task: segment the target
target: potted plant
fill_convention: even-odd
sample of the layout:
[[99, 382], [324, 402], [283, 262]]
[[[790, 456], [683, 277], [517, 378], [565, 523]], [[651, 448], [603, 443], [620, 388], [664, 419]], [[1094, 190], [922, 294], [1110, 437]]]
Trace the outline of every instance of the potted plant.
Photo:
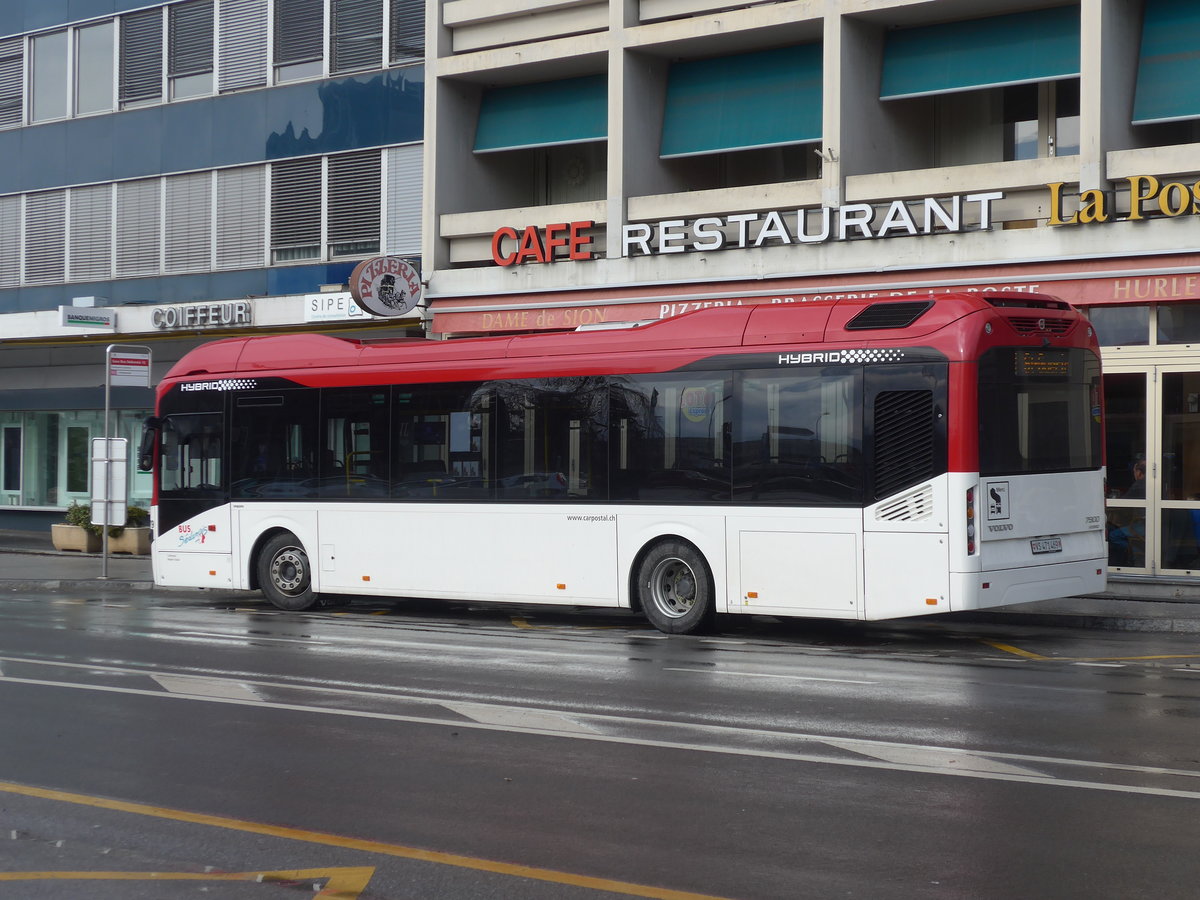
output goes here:
[[148, 510], [132, 505], [127, 508], [125, 527], [114, 527], [109, 529], [109, 551], [116, 553], [126, 553], [140, 555], [150, 554], [150, 518]]
[[99, 552], [101, 548], [100, 528], [91, 524], [90, 505], [73, 502], [66, 511], [64, 522], [51, 525], [52, 542], [55, 549], [85, 552]]
[[[90, 505], [73, 502], [66, 512], [64, 523], [51, 525], [52, 542], [55, 549], [99, 553], [102, 548], [101, 527], [91, 523]], [[125, 526], [109, 526], [109, 551], [118, 553], [148, 554], [150, 542], [149, 512], [142, 507], [128, 506]]]

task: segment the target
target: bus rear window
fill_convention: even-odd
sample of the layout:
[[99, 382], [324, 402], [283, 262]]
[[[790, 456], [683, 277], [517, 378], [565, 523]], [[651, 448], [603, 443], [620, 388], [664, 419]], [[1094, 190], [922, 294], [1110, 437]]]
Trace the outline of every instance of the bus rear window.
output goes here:
[[985, 353], [979, 362], [979, 471], [984, 476], [1094, 469], [1101, 467], [1100, 364], [1093, 354], [1084, 349], [994, 348]]

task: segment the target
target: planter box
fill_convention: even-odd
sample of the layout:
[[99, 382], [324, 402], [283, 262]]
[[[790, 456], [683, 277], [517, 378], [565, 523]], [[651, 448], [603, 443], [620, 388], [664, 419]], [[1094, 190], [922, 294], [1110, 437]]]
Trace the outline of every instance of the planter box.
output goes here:
[[125, 553], [139, 555], [148, 555], [150, 551], [150, 527], [126, 527], [119, 537], [109, 537], [108, 548], [111, 553]]
[[80, 526], [64, 524], [51, 524], [52, 543], [57, 550], [65, 550], [95, 553], [101, 551], [101, 537], [90, 533], [84, 528]]

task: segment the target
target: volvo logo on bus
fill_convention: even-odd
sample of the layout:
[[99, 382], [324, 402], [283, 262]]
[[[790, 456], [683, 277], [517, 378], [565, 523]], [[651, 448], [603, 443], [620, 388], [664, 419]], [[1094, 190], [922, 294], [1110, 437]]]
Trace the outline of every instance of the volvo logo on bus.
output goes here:
[[420, 299], [422, 286], [419, 274], [405, 259], [394, 256], [372, 258], [359, 263], [352, 272], [350, 278], [351, 295], [358, 305], [372, 315], [382, 317], [396, 317], [406, 315], [416, 307]]

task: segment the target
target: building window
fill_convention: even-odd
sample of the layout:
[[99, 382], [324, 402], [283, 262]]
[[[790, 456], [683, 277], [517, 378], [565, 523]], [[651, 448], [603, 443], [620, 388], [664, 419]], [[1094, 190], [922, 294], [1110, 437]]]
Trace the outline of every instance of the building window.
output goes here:
[[419, 0], [390, 0], [389, 62], [394, 65], [421, 61], [424, 57], [425, 4]]
[[213, 85], [213, 0], [192, 0], [168, 7], [168, 72], [171, 100], [211, 94]]
[[34, 122], [44, 121], [66, 117], [68, 112], [67, 74], [68, 68], [68, 35], [66, 30], [36, 37], [31, 40], [31, 115]]
[[0, 490], [7, 494], [20, 495], [22, 480], [22, 429], [20, 425], [5, 425], [2, 430], [3, 437], [0, 446]]
[[363, 256], [379, 253], [380, 247], [381, 213], [381, 161], [380, 150], [329, 157], [329, 176], [328, 205], [329, 211], [328, 240], [330, 257]]
[[324, 24], [324, 0], [276, 0], [274, 24], [274, 57], [276, 82], [282, 82], [320, 76], [323, 72]]
[[114, 104], [113, 90], [114, 72], [114, 22], [110, 21], [76, 30], [75, 112], [79, 115], [113, 110]]
[[267, 0], [221, 0], [219, 20], [219, 90], [226, 91], [265, 85], [267, 81]]
[[265, 264], [265, 166], [255, 166], [218, 170], [216, 192], [216, 267], [222, 269], [261, 266]]
[[382, 62], [383, 38], [383, 0], [331, 0], [331, 59], [330, 72], [336, 73], [380, 67]]
[[1145, 345], [1149, 343], [1150, 306], [1130, 304], [1106, 307], [1089, 307], [1086, 313], [1095, 330], [1101, 346], [1116, 346]]
[[162, 95], [162, 8], [153, 8], [121, 16], [119, 98], [122, 107], [135, 107], [159, 102]]
[[112, 185], [107, 184], [70, 189], [69, 247], [70, 268], [68, 279], [74, 281], [102, 280], [112, 276]]
[[322, 208], [322, 158], [315, 157], [276, 163], [271, 168], [271, 237], [273, 262], [283, 262], [319, 258], [321, 254]]
[[1004, 160], [1014, 160], [1073, 155], [1078, 155], [1080, 142], [1079, 123], [1079, 82], [1075, 79], [1013, 86], [1003, 88], [1004, 130]]
[[21, 280], [21, 243], [23, 198], [19, 195], [0, 197], [0, 287], [17, 287]]
[[116, 234], [116, 276], [127, 277], [159, 274], [161, 262], [161, 179], [154, 178], [117, 183]]
[[167, 177], [165, 181], [165, 245], [164, 268], [167, 273], [207, 271], [212, 266], [212, 176], [211, 171]]
[[0, 40], [0, 128], [18, 126], [22, 123], [23, 110], [24, 56], [24, 39], [19, 37]]
[[54, 284], [64, 282], [66, 229], [65, 216], [65, 191], [60, 190], [31, 194], [26, 197], [25, 218], [25, 284]]

